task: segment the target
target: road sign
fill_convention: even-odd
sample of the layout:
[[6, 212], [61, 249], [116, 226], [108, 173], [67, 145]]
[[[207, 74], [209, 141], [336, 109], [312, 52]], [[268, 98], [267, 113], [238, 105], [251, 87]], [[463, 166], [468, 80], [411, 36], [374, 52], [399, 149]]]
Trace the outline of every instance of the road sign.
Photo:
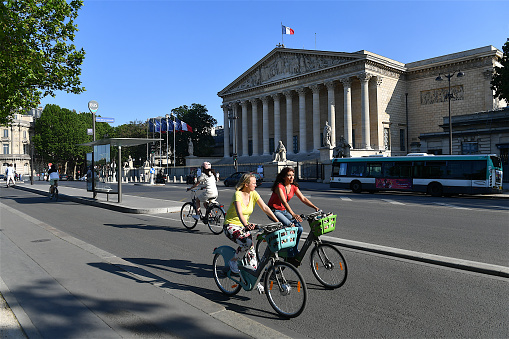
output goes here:
[[87, 129], [87, 135], [93, 135], [93, 130], [94, 129], [91, 128]]
[[101, 122], [114, 123], [115, 121], [115, 119], [113, 118], [100, 117], [96, 117], [96, 122]]
[[93, 113], [96, 113], [98, 109], [98, 105], [97, 101], [93, 100], [91, 100], [90, 102], [89, 100], [88, 106], [89, 110]]

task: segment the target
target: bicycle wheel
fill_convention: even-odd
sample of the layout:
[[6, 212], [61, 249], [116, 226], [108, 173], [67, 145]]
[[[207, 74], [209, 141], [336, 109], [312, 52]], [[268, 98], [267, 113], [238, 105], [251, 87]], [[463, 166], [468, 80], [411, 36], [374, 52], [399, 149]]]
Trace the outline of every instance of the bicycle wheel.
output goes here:
[[197, 212], [194, 205], [190, 202], [186, 202], [181, 208], [180, 217], [182, 224], [188, 229], [193, 229], [197, 224], [198, 220], [193, 218], [193, 215], [197, 215]]
[[229, 267], [229, 263], [225, 262], [224, 258], [220, 253], [216, 253], [213, 259], [213, 268], [214, 280], [219, 289], [225, 294], [230, 295], [234, 295], [238, 293], [241, 289], [241, 285], [234, 281], [229, 278], [227, 274], [230, 269]]
[[54, 190], [54, 197], [55, 201], [58, 201], [59, 194], [58, 192], [58, 188], [55, 187]]
[[328, 288], [337, 288], [342, 286], [346, 280], [347, 276], [347, 265], [345, 259], [337, 248], [328, 244], [319, 244], [318, 246], [314, 247], [310, 254], [311, 268], [314, 275], [321, 284]]
[[207, 217], [207, 224], [212, 233], [216, 234], [217, 235], [222, 233], [223, 231], [223, 225], [225, 218], [225, 212], [218, 206], [216, 205], [209, 208], [206, 213]]
[[298, 270], [293, 266], [285, 262], [278, 261], [268, 268], [266, 275], [264, 286], [267, 297], [270, 304], [279, 315], [288, 318], [298, 317], [303, 311], [307, 302], [307, 289], [305, 281]]

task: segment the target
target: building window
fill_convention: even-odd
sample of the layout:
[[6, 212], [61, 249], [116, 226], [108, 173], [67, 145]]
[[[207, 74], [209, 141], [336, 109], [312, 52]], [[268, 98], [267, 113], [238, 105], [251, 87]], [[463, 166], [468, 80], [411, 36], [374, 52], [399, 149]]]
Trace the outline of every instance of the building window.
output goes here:
[[351, 145], [353, 149], [354, 149], [358, 148], [356, 146], [356, 142], [355, 129], [352, 129], [352, 145]]
[[400, 134], [399, 132], [400, 140], [400, 150], [402, 151], [406, 151], [405, 133], [405, 129], [400, 129]]
[[9, 136], [8, 129], [4, 129], [3, 132], [3, 136], [4, 138], [8, 138]]
[[252, 156], [253, 154], [253, 142], [252, 140], [248, 140], [248, 152], [249, 156]]
[[30, 145], [26, 144], [23, 144], [23, 154], [29, 154], [29, 148], [28, 146]]
[[298, 136], [293, 136], [293, 151], [294, 153], [298, 153], [299, 151]]
[[462, 154], [477, 154], [479, 153], [478, 148], [478, 142], [463, 142], [462, 145]]
[[23, 131], [23, 137], [25, 140], [27, 136], [27, 132], [25, 131]]
[[324, 144], [323, 136], [323, 133], [324, 132], [320, 133], [321, 147], [322, 147], [326, 146]]
[[3, 154], [10, 154], [9, 151], [9, 144], [3, 144]]
[[390, 150], [390, 129], [388, 128], [384, 128], [384, 149], [386, 150]]
[[274, 142], [274, 138], [269, 138], [269, 153], [272, 154], [274, 153], [275, 149]]

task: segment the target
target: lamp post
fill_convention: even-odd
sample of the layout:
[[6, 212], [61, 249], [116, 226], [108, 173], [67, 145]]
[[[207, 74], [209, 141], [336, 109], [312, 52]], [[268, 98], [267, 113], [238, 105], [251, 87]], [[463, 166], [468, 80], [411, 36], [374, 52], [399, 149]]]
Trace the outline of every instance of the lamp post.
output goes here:
[[238, 170], [237, 151], [237, 142], [236, 123], [236, 119], [237, 121], [238, 117], [236, 114], [235, 109], [234, 111], [230, 105], [228, 108], [228, 119], [230, 120], [233, 130], [233, 162], [235, 170], [236, 171]]
[[[457, 77], [463, 77], [464, 73], [459, 70], [448, 74], [443, 74], [448, 80], [448, 91], [447, 95], [448, 101], [448, 109], [449, 131], [449, 154], [452, 155], [452, 128], [451, 109], [451, 100], [454, 96], [451, 92], [451, 79], [457, 72]], [[443, 79], [441, 75], [443, 73], [439, 73], [438, 77], [434, 80], [438, 81], [442, 81]]]

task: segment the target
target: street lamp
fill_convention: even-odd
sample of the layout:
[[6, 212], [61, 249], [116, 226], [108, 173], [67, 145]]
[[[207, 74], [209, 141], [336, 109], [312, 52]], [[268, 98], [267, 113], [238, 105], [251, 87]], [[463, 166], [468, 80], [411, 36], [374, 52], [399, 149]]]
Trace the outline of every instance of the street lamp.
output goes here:
[[233, 162], [235, 170], [236, 171], [238, 170], [237, 151], [237, 142], [236, 123], [236, 119], [237, 121], [238, 117], [236, 114], [235, 110], [233, 110], [231, 106], [228, 106], [228, 118], [231, 122], [231, 124], [233, 128]]
[[[451, 100], [454, 96], [451, 92], [451, 79], [457, 72], [457, 77], [463, 77], [464, 73], [459, 70], [448, 74], [444, 74], [444, 75], [448, 80], [448, 91], [447, 95], [448, 101], [448, 108], [449, 130], [449, 154], [452, 155], [452, 129], [451, 108]], [[442, 81], [443, 79], [441, 75], [443, 73], [439, 73], [438, 77], [434, 80], [438, 81]]]

